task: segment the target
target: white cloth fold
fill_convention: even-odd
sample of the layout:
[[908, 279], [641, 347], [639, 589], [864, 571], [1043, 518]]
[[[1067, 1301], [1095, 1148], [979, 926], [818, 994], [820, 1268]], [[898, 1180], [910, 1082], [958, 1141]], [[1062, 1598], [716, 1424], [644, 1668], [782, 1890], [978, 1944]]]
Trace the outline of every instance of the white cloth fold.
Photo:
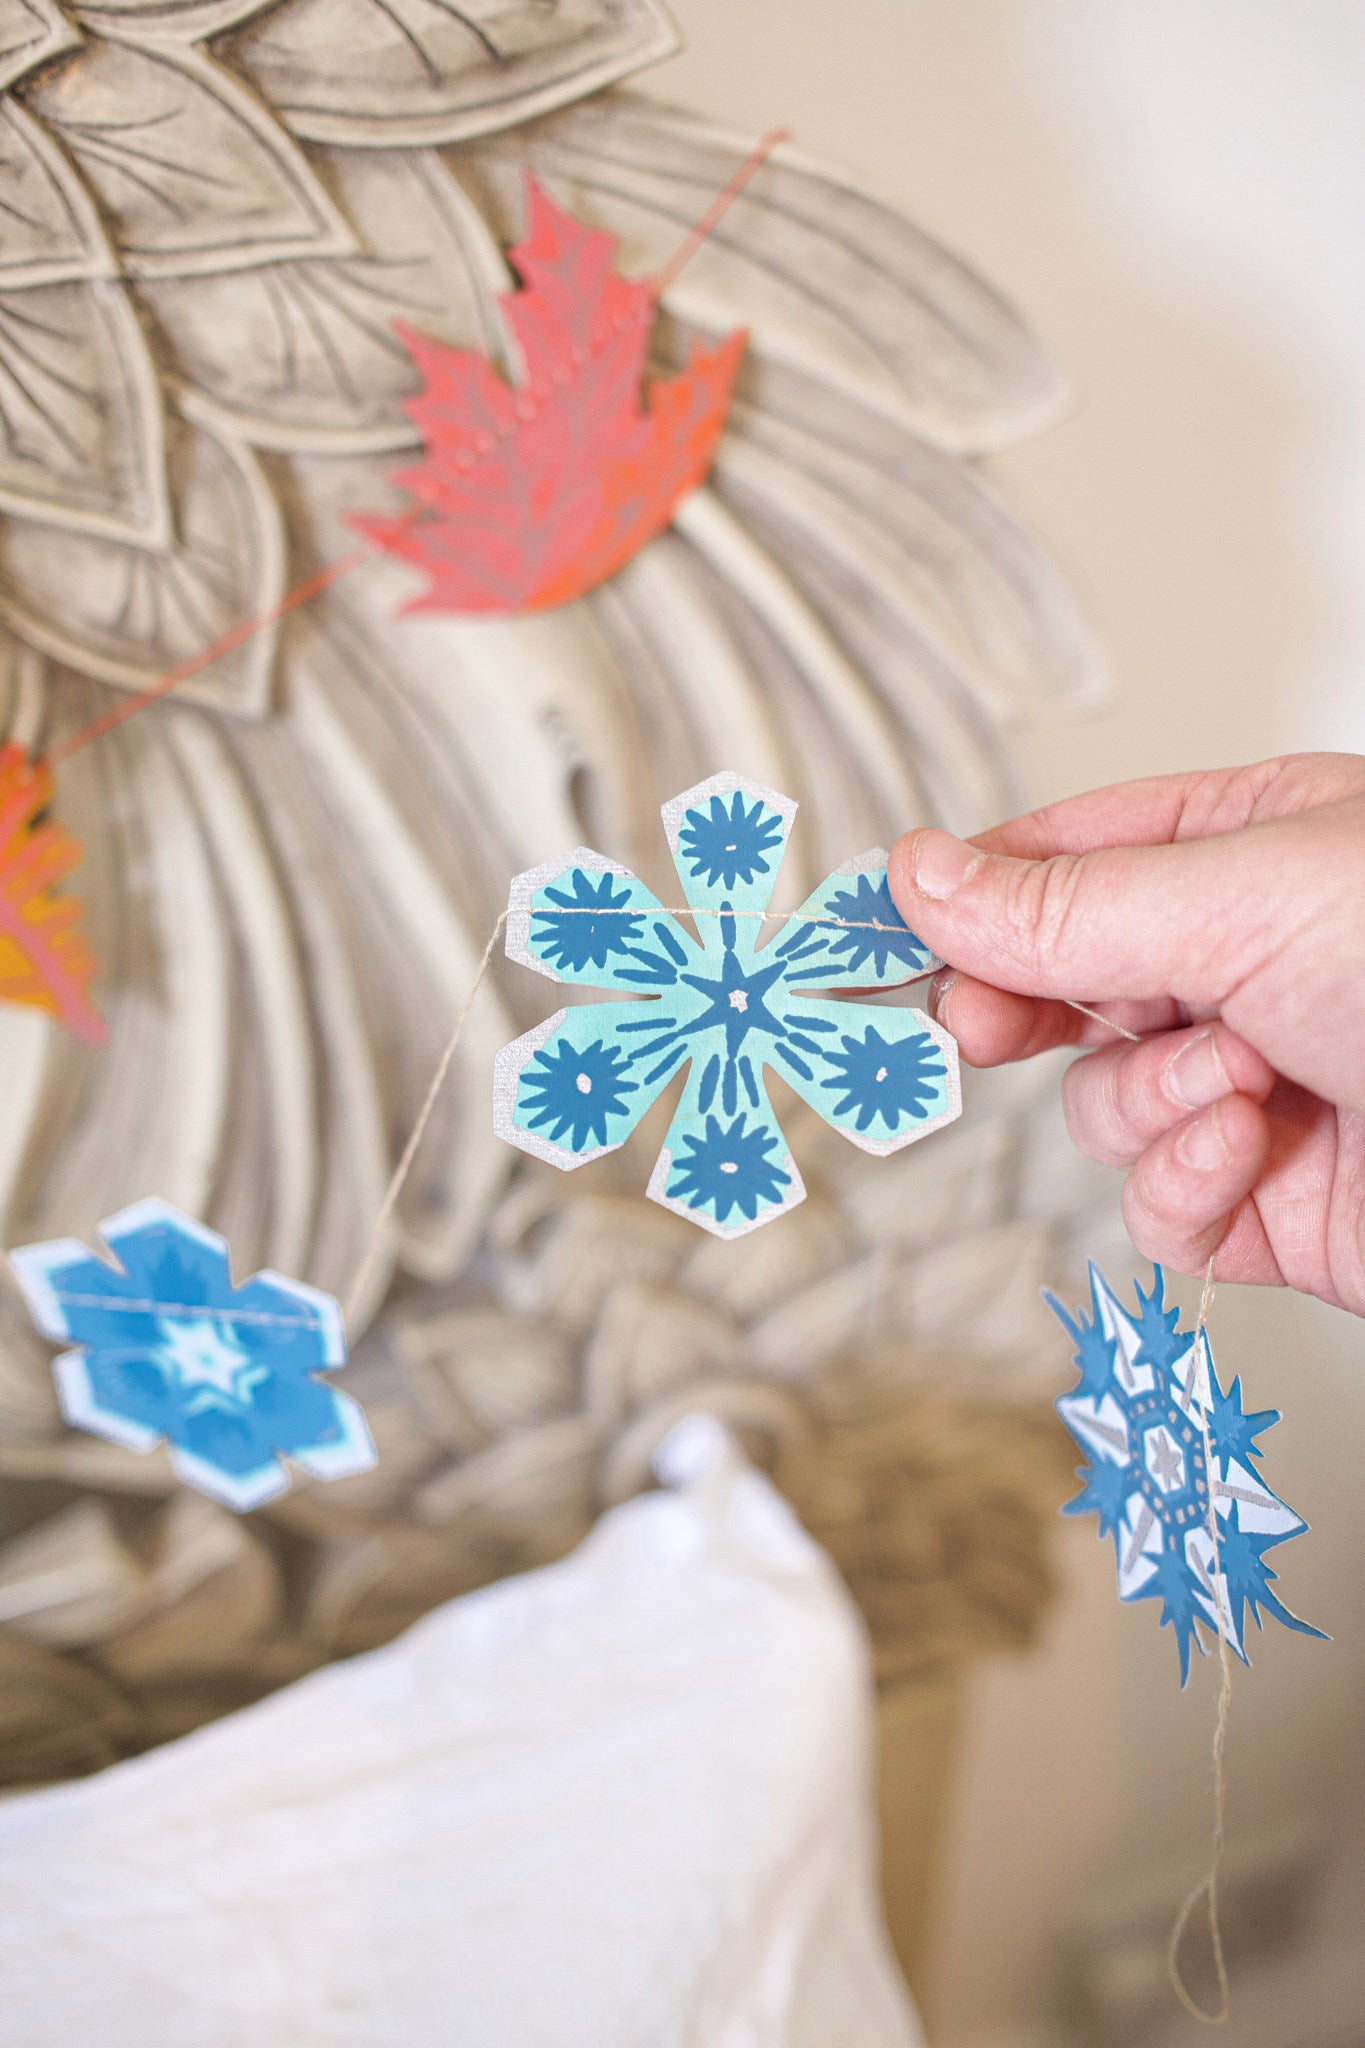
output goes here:
[[829, 1563], [711, 1419], [695, 1417], [673, 1432], [659, 1454], [666, 1489], [614, 1510], [563, 1563], [452, 1602], [378, 1652], [326, 1669], [247, 1710], [91, 1779], [24, 1796], [0, 1808], [0, 2040], [9, 2048], [456, 2048], [918, 2048], [921, 2039], [886, 1945], [873, 1878], [870, 1681], [860, 1624]]

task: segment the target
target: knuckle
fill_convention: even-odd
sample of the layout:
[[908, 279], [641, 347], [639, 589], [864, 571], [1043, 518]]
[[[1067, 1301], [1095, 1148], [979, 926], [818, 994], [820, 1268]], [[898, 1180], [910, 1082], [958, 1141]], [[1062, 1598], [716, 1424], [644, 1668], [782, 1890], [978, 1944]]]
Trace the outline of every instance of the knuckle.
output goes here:
[[1062, 1080], [1063, 1113], [1071, 1139], [1088, 1156], [1106, 1166], [1131, 1166], [1149, 1141], [1151, 1118], [1144, 1110], [1146, 1092], [1133, 1072], [1133, 1058], [1128, 1048], [1106, 1048], [1072, 1063]]
[[1075, 915], [1084, 872], [1083, 856], [1057, 855], [1045, 861], [1018, 863], [1009, 873], [1004, 908], [1007, 924], [1022, 964], [1029, 973], [1042, 979], [1058, 970], [1065, 958], [1069, 934]]
[[1208, 1253], [1201, 1253], [1193, 1234], [1183, 1221], [1167, 1214], [1158, 1201], [1154, 1202], [1141, 1173], [1134, 1170], [1125, 1184], [1121, 1205], [1124, 1223], [1132, 1243], [1143, 1257], [1181, 1274], [1192, 1274], [1199, 1271]]

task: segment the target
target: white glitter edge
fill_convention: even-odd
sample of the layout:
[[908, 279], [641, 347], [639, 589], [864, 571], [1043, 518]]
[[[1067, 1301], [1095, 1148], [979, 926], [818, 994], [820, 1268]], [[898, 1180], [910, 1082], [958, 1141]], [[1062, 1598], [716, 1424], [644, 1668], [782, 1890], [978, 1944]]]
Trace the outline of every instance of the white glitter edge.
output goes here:
[[797, 801], [733, 771], [721, 771], [666, 802], [660, 812], [668, 845], [676, 866], [682, 819], [688, 810], [711, 796], [729, 794], [739, 788], [748, 796], [759, 798], [783, 818], [783, 852], [799, 807]]
[[103, 1220], [99, 1226], [99, 1234], [115, 1253], [121, 1241], [162, 1223], [172, 1225], [177, 1234], [193, 1238], [206, 1249], [220, 1254], [230, 1274], [230, 1247], [226, 1239], [159, 1197], [147, 1197]]
[[53, 1277], [77, 1261], [86, 1261], [96, 1256], [84, 1243], [75, 1239], [58, 1239], [15, 1248], [7, 1256], [36, 1326], [42, 1335], [54, 1341], [69, 1340], [72, 1334], [64, 1311], [53, 1283]]
[[290, 1460], [316, 1479], [326, 1481], [354, 1475], [375, 1468], [378, 1463], [378, 1453], [362, 1409], [351, 1396], [333, 1389], [333, 1396], [343, 1422], [343, 1433], [339, 1442], [284, 1453]]
[[185, 1483], [219, 1501], [236, 1512], [245, 1513], [288, 1490], [291, 1482], [288, 1474], [276, 1458], [237, 1479], [173, 1443], [170, 1447], [172, 1467]]
[[790, 1174], [790, 1186], [781, 1203], [773, 1205], [751, 1219], [744, 1218], [736, 1225], [723, 1224], [703, 1209], [695, 1208], [678, 1198], [670, 1198], [665, 1191], [673, 1166], [673, 1154], [666, 1145], [660, 1151], [646, 1189], [647, 1197], [671, 1212], [724, 1240], [730, 1240], [750, 1233], [781, 1217], [806, 1199], [808, 1190], [789, 1150], [783, 1159], [783, 1169]]
[[961, 1116], [963, 1108], [959, 1057], [956, 1041], [925, 1012], [908, 1007], [896, 1013], [914, 1017], [939, 1048], [945, 1060], [945, 1105], [933, 1117], [900, 1134], [884, 1139], [871, 1139], [826, 1118], [828, 1125], [864, 1152], [881, 1157], [889, 1156], [949, 1125]]
[[100, 1404], [89, 1375], [86, 1352], [69, 1351], [53, 1360], [52, 1369], [60, 1409], [65, 1420], [72, 1426], [144, 1455], [163, 1441], [160, 1432], [109, 1411]]

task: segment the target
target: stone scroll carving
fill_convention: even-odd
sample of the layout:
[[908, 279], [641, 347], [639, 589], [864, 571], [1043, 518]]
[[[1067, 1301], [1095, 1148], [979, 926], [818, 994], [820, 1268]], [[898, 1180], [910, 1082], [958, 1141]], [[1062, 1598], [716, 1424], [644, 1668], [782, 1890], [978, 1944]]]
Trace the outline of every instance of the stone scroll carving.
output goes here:
[[[991, 452], [1045, 425], [1064, 396], [1050, 361], [1007, 303], [913, 224], [791, 151], [779, 150], [664, 297], [656, 349], [676, 363], [693, 335], [750, 330], [738, 400], [713, 474], [663, 537], [593, 595], [540, 618], [395, 620], [409, 576], [378, 558], [68, 764], [56, 808], [89, 849], [82, 879], [112, 1042], [91, 1054], [35, 1013], [0, 1009], [0, 1209], [5, 1243], [90, 1234], [100, 1218], [154, 1193], [225, 1234], [246, 1272], [268, 1265], [343, 1295], [511, 876], [583, 840], [663, 886], [656, 817], [669, 793], [727, 766], [802, 800], [793, 900], [848, 852], [926, 820], [971, 830], [1015, 803], [1011, 730], [1084, 704], [1100, 687], [1096, 653], [1056, 570], [982, 474]], [[11, 1547], [0, 1556], [0, 1687], [32, 1776], [82, 1768], [206, 1717], [335, 1653], [374, 1643], [442, 1596], [562, 1550], [600, 1505], [646, 1482], [652, 1444], [688, 1405], [724, 1412], [784, 1479], [862, 1593], [888, 1673], [1026, 1632], [1046, 1587], [1036, 1530], [1058, 1482], [1017, 1390], [1043, 1335], [1036, 1286], [1064, 1255], [1093, 1192], [1064, 1161], [1044, 1079], [981, 1088], [930, 1158], [852, 1159], [803, 1130], [810, 1202], [761, 1241], [705, 1245], [640, 1197], [651, 1132], [577, 1186], [497, 1145], [488, 1100], [494, 1050], [536, 1019], [530, 979], [502, 965], [484, 989], [370, 1285], [350, 1388], [365, 1400], [382, 1454], [375, 1474], [297, 1493], [241, 1523], [177, 1494], [168, 1466], [62, 1430], [42, 1349], [0, 1293], [0, 1466], [9, 1475]], [[0, 736], [40, 750], [194, 652], [351, 544], [346, 512], [386, 506], [412, 373], [392, 322], [508, 360], [497, 309], [528, 168], [564, 206], [620, 237], [627, 270], [660, 269], [748, 146], [618, 83], [674, 46], [655, 0], [0, 0]], [[949, 1539], [981, 1487], [996, 1503], [975, 1550]], [[60, 1600], [36, 1591], [53, 1558], [77, 1568]]]

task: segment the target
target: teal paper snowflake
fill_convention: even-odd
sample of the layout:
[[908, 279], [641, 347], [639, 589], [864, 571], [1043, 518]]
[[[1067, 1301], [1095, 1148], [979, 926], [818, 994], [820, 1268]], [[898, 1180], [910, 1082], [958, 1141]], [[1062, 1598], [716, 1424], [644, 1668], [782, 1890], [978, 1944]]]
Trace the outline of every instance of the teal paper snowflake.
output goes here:
[[669, 1082], [686, 1066], [687, 1081], [649, 1186], [650, 1197], [723, 1237], [751, 1230], [803, 1200], [805, 1189], [768, 1099], [764, 1069], [779, 1073], [826, 1121], [868, 1152], [890, 1154], [951, 1120], [961, 1112], [956, 1046], [920, 1010], [830, 1002], [825, 995], [894, 988], [925, 976], [937, 963], [900, 917], [887, 889], [885, 854], [871, 852], [830, 876], [773, 936], [765, 917], [796, 808], [793, 802], [732, 774], [721, 774], [665, 805], [662, 819], [686, 900], [696, 915], [695, 939], [628, 870], [584, 848], [522, 875], [511, 886], [507, 936], [508, 955], [554, 980], [613, 990], [628, 1000], [566, 1009], [502, 1050], [497, 1060], [495, 1122], [502, 1138], [564, 1169], [584, 1164], [620, 1146]]
[[[1250, 1463], [1262, 1455], [1255, 1439], [1280, 1419], [1276, 1410], [1244, 1414], [1238, 1379], [1226, 1395], [1218, 1383], [1207, 1338], [1179, 1328], [1178, 1309], [1165, 1306], [1163, 1272], [1157, 1267], [1150, 1294], [1137, 1287], [1137, 1312], [1126, 1311], [1092, 1264], [1090, 1314], [1071, 1315], [1051, 1293], [1045, 1297], [1073, 1340], [1080, 1381], [1055, 1406], [1088, 1460], [1078, 1471], [1083, 1488], [1063, 1512], [1098, 1515], [1099, 1534], [1113, 1541], [1121, 1600], [1161, 1599], [1160, 1623], [1174, 1628], [1183, 1684], [1188, 1680], [1191, 1646], [1205, 1651], [1196, 1623], [1216, 1639], [1221, 1608], [1223, 1634], [1245, 1663], [1245, 1613], [1261, 1627], [1261, 1610], [1295, 1631], [1322, 1635], [1290, 1612], [1269, 1588], [1276, 1575], [1264, 1562], [1265, 1551], [1305, 1531], [1307, 1525], [1271, 1492]], [[1218, 1533], [1216, 1559], [1209, 1517], [1210, 1483]]]
[[359, 1404], [317, 1376], [347, 1362], [341, 1312], [336, 1300], [302, 1283], [265, 1270], [234, 1286], [226, 1241], [164, 1202], [149, 1198], [103, 1222], [100, 1233], [117, 1262], [94, 1255], [79, 1240], [57, 1240], [16, 1249], [8, 1255], [38, 1328], [50, 1339], [75, 1346], [54, 1360], [53, 1370], [62, 1411], [70, 1424], [139, 1452], [165, 1441], [180, 1479], [243, 1513], [285, 1490], [290, 1482], [281, 1454], [318, 1479], [346, 1477], [374, 1466], [375, 1450]]

